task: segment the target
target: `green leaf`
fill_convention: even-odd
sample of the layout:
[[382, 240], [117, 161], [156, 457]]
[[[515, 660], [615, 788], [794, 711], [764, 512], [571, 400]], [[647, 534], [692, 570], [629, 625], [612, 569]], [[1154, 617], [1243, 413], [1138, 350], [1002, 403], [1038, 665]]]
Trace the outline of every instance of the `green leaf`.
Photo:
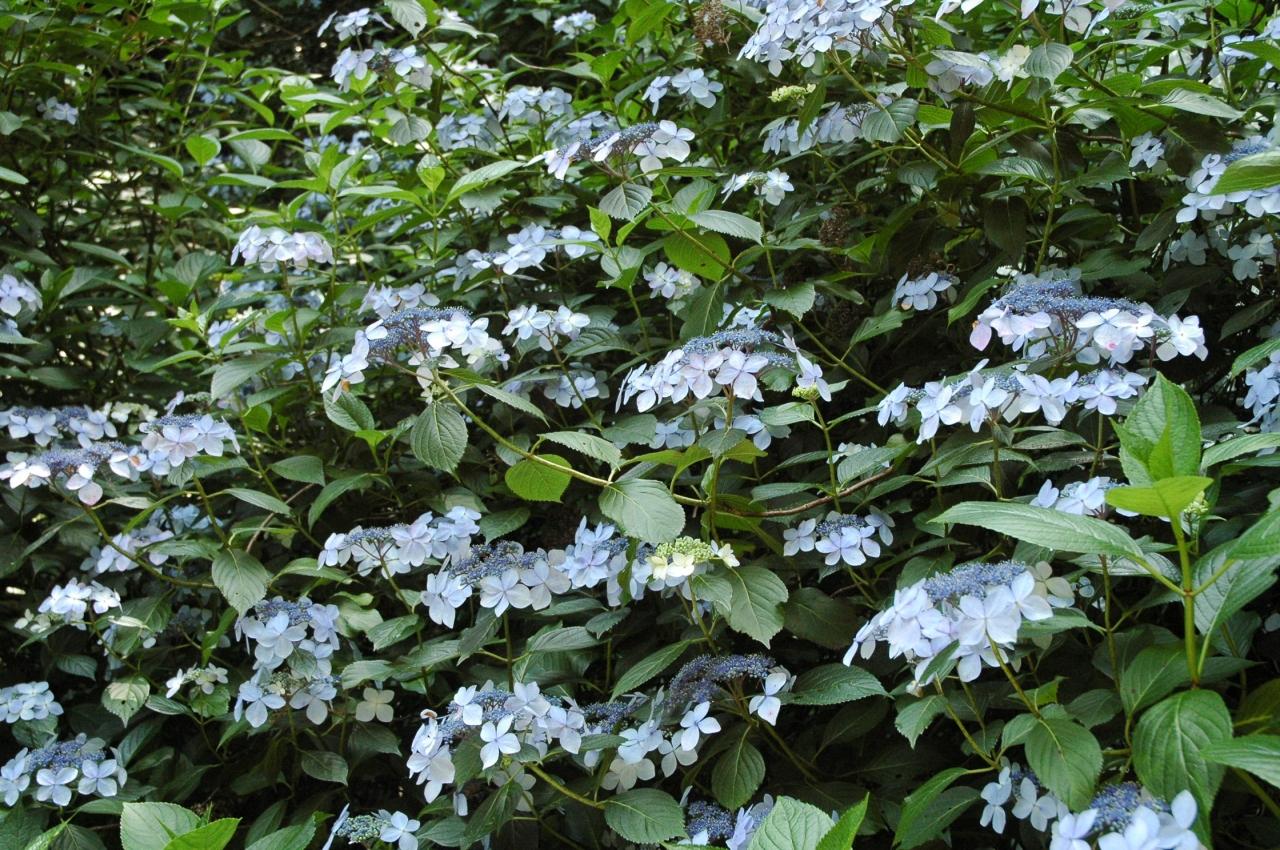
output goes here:
[[387, 0], [387, 6], [394, 20], [406, 29], [415, 39], [426, 26], [428, 21], [427, 13], [420, 0]]
[[245, 850], [307, 850], [315, 834], [316, 827], [313, 821], [309, 820], [302, 824], [288, 827], [272, 833], [257, 840]]
[[819, 843], [832, 828], [832, 820], [826, 813], [814, 806], [786, 796], [778, 799], [773, 808], [761, 823], [750, 841], [749, 850], [817, 850]]
[[1254, 454], [1265, 449], [1280, 447], [1280, 433], [1261, 433], [1236, 436], [1223, 442], [1218, 443], [1204, 450], [1201, 465], [1202, 470], [1247, 454]]
[[271, 495], [254, 490], [242, 488], [228, 488], [221, 493], [232, 496], [244, 502], [271, 512], [285, 515], [289, 515], [293, 512], [287, 503]]
[[270, 574], [254, 556], [243, 550], [224, 549], [214, 558], [212, 566], [212, 579], [225, 598], [242, 615], [265, 597]]
[[646, 186], [634, 183], [624, 183], [614, 188], [600, 200], [599, 209], [612, 218], [623, 221], [634, 221], [644, 212], [653, 197], [653, 190]]
[[1176, 476], [1157, 480], [1149, 487], [1118, 487], [1108, 490], [1105, 495], [1107, 502], [1116, 507], [1143, 515], [1173, 519], [1179, 517], [1186, 508], [1213, 483], [1212, 479], [1198, 476]]
[[1133, 737], [1132, 759], [1138, 778], [1152, 793], [1167, 800], [1188, 789], [1192, 792], [1198, 806], [1197, 833], [1205, 840], [1213, 802], [1223, 777], [1224, 767], [1205, 758], [1202, 751], [1211, 745], [1230, 740], [1232, 736], [1232, 721], [1225, 704], [1216, 692], [1205, 690], [1183, 691], [1169, 697], [1147, 710], [1138, 721]]
[[1267, 151], [1238, 159], [1230, 163], [1214, 185], [1213, 194], [1228, 194], [1237, 192], [1271, 188], [1280, 185], [1280, 151]]
[[784, 289], [769, 289], [764, 296], [764, 301], [774, 307], [784, 310], [797, 318], [803, 317], [813, 306], [816, 299], [816, 290], [813, 283], [806, 281]]
[[1013, 503], [965, 502], [954, 506], [936, 518], [934, 522], [974, 525], [1046, 548], [1062, 551], [1123, 557], [1142, 554], [1136, 543], [1122, 529], [1096, 518], [1072, 515], [1054, 510]]
[[1233, 362], [1229, 377], [1233, 378], [1257, 363], [1268, 360], [1272, 354], [1280, 351], [1280, 335], [1255, 346], [1238, 355]]
[[1280, 735], [1258, 734], [1213, 743], [1202, 749], [1201, 756], [1209, 762], [1243, 770], [1255, 775], [1272, 785], [1280, 788]]
[[398, 642], [415, 633], [422, 620], [415, 614], [410, 614], [386, 620], [371, 628], [366, 633], [371, 642], [374, 651], [378, 652]]
[[0, 167], [0, 180], [20, 185], [25, 185], [29, 183], [28, 179], [20, 173], [6, 167]]
[[856, 836], [866, 817], [870, 799], [869, 794], [858, 804], [846, 810], [833, 827], [822, 837], [815, 850], [851, 850]]
[[226, 399], [238, 392], [241, 386], [248, 382], [251, 378], [270, 366], [279, 358], [273, 354], [253, 354], [223, 363], [215, 371], [212, 378], [210, 392], [214, 399]]
[[633, 46], [646, 35], [658, 28], [676, 6], [666, 0], [657, 0], [653, 2], [637, 4], [631, 14], [632, 19], [627, 28], [626, 37], [626, 43], [628, 47]]
[[[571, 481], [571, 476], [539, 461], [531, 459], [523, 459], [505, 471], [504, 479], [509, 488], [518, 496], [527, 501], [539, 501], [558, 502]], [[552, 454], [542, 454], [537, 457], [568, 469], [572, 467], [568, 460], [560, 456]]]
[[1070, 66], [1074, 57], [1072, 50], [1068, 45], [1050, 42], [1032, 49], [1024, 65], [1024, 69], [1030, 76], [1042, 78], [1052, 82]]
[[909, 850], [931, 839], [940, 833], [945, 826], [933, 818], [925, 817], [935, 800], [960, 777], [966, 774], [966, 769], [959, 767], [951, 767], [937, 774], [915, 789], [903, 802], [902, 811], [894, 835], [894, 845]]
[[624, 533], [643, 542], [658, 543], [674, 540], [683, 530], [685, 521], [684, 513], [665, 486], [659, 482], [648, 479], [630, 479], [611, 484], [602, 489], [599, 498], [600, 509], [605, 516], [616, 522]]
[[186, 148], [200, 166], [204, 166], [216, 157], [221, 150], [221, 144], [215, 136], [206, 134], [188, 137], [184, 142]]
[[711, 781], [712, 792], [719, 803], [731, 811], [743, 806], [753, 797], [763, 781], [766, 770], [764, 758], [758, 749], [748, 741], [749, 727], [744, 727], [742, 732], [720, 756], [712, 772]]
[[588, 206], [588, 213], [593, 232], [597, 234], [606, 245], [612, 232], [613, 226], [609, 216], [594, 206]]
[[758, 244], [762, 241], [763, 231], [762, 226], [757, 222], [743, 215], [723, 210], [706, 210], [693, 213], [688, 218], [703, 228], [723, 234], [749, 240]]
[[791, 593], [785, 608], [784, 626], [789, 632], [826, 648], [842, 650], [848, 646], [855, 630], [855, 612], [853, 606], [844, 600], [830, 597], [817, 588], [801, 586]]
[[467, 821], [460, 847], [470, 847], [484, 837], [497, 831], [513, 817], [524, 793], [518, 782], [508, 782], [487, 797]]
[[677, 231], [662, 239], [663, 250], [669, 261], [678, 268], [717, 282], [727, 271], [731, 264], [729, 248], [723, 237], [713, 233], [692, 234], [685, 231]]
[[1159, 104], [1195, 114], [1234, 120], [1242, 117], [1244, 113], [1219, 99], [1207, 94], [1187, 89], [1174, 89], [1162, 98]]
[[709, 335], [717, 329], [724, 316], [724, 301], [722, 287], [717, 284], [700, 288], [689, 301], [686, 307], [681, 311], [680, 316], [684, 320], [681, 329], [681, 338], [686, 340], [696, 337]]
[[375, 429], [376, 424], [370, 411], [363, 401], [349, 393], [343, 393], [334, 398], [326, 396], [324, 400], [324, 405], [327, 418], [342, 429], [353, 432]]
[[318, 494], [308, 511], [308, 524], [313, 526], [328, 506], [338, 498], [347, 492], [354, 489], [362, 489], [374, 480], [374, 476], [369, 473], [359, 473], [329, 482]]
[[432, 468], [450, 472], [456, 468], [466, 449], [468, 437], [465, 421], [456, 409], [446, 404], [437, 402], [428, 406], [416, 420], [410, 434], [410, 442], [413, 453], [423, 463]]
[[675, 799], [665, 792], [650, 788], [641, 788], [625, 792], [609, 799], [605, 803], [604, 815], [609, 828], [626, 840], [640, 844], [654, 844], [682, 834], [684, 830], [683, 811]]
[[164, 846], [164, 850], [223, 850], [232, 839], [240, 822], [240, 818], [223, 818], [211, 822], [174, 839]]
[[622, 459], [621, 452], [614, 444], [594, 435], [573, 431], [557, 431], [540, 435], [541, 439], [550, 441], [574, 450], [616, 468], [620, 465]]
[[24, 850], [50, 850], [55, 840], [65, 832], [69, 825], [66, 823], [60, 823], [35, 838], [29, 843], [24, 846]]
[[483, 384], [474, 384], [476, 389], [500, 402], [530, 415], [546, 423], [545, 415], [534, 405], [523, 397], [494, 386]]
[[1092, 733], [1071, 719], [1039, 717], [1024, 742], [1028, 763], [1040, 781], [1075, 812], [1088, 808], [1102, 767], [1102, 753], [1100, 745]]
[[1150, 485], [1153, 481], [1178, 476], [1194, 476], [1199, 472], [1201, 453], [1201, 429], [1194, 402], [1183, 389], [1157, 373], [1156, 380], [1139, 399], [1122, 425], [1115, 429], [1122, 445], [1122, 463], [1131, 483], [1140, 486]]
[[1190, 678], [1187, 667], [1185, 651], [1181, 645], [1158, 645], [1143, 648], [1123, 670], [1119, 688], [1121, 699], [1127, 714], [1133, 714], [1159, 701], [1178, 688], [1189, 683]]
[[150, 684], [146, 678], [138, 675], [133, 675], [107, 683], [101, 698], [102, 706], [119, 718], [126, 727], [130, 720], [145, 704], [150, 693]]
[[861, 135], [865, 140], [875, 142], [895, 143], [901, 139], [904, 132], [914, 122], [919, 105], [917, 101], [910, 99], [900, 99], [886, 106], [873, 106], [864, 117], [861, 127]]
[[620, 676], [613, 690], [611, 699], [617, 699], [620, 695], [637, 689], [665, 671], [696, 641], [686, 640], [663, 647], [642, 659]]
[[201, 823], [197, 815], [181, 806], [165, 803], [124, 803], [120, 823], [120, 838], [122, 850], [155, 850], [166, 847], [172, 839], [196, 829]]
[[302, 751], [300, 761], [303, 772], [318, 780], [347, 785], [348, 769], [346, 760], [338, 753], [323, 751]]
[[817, 666], [803, 673], [798, 677], [789, 701], [794, 704], [826, 706], [849, 702], [872, 696], [887, 696], [886, 691], [874, 675], [862, 669], [837, 663]]
[[482, 188], [500, 179], [506, 175], [524, 166], [523, 162], [512, 160], [502, 160], [488, 164], [462, 175], [451, 188], [446, 199], [446, 203], [451, 202], [464, 195]]
[[771, 639], [782, 629], [784, 622], [782, 606], [788, 599], [787, 586], [767, 568], [757, 565], [748, 565], [725, 570], [725, 575], [732, 588], [731, 606], [727, 612], [722, 612], [731, 628], [753, 638], [768, 647]]
[[930, 694], [901, 708], [895, 719], [895, 727], [908, 741], [913, 749], [920, 736], [930, 726], [933, 721], [945, 711], [947, 704], [946, 698], [937, 694]]
[[1280, 509], [1273, 509], [1256, 520], [1252, 526], [1236, 539], [1229, 549], [1229, 556], [1238, 559], [1254, 559], [1273, 558], [1280, 554]]
[[319, 457], [308, 455], [301, 455], [283, 459], [270, 464], [270, 469], [285, 478], [294, 481], [324, 485], [325, 479], [323, 462]]
[[[1238, 612], [1273, 586], [1276, 581], [1276, 570], [1280, 563], [1280, 547], [1273, 547], [1270, 554], [1263, 554], [1259, 557], [1237, 557], [1236, 548], [1251, 552], [1251, 529], [1235, 541], [1228, 541], [1200, 557], [1194, 568], [1194, 580], [1198, 590], [1194, 602], [1195, 623], [1199, 632], [1207, 638]], [[1218, 576], [1228, 558], [1233, 562]], [[1213, 583], [1205, 586], [1216, 575]]]

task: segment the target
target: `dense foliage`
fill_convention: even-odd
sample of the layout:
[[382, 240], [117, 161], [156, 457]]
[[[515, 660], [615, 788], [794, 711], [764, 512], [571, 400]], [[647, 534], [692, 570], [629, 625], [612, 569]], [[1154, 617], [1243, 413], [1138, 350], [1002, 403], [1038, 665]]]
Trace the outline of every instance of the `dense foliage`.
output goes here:
[[33, 850], [315, 850], [321, 848], [712, 846], [740, 850], [947, 846], [1157, 850], [1280, 845], [1280, 683], [1274, 583], [1280, 560], [1280, 325], [1276, 324], [1280, 20], [1250, 0], [1164, 3], [1073, 0], [626, 0], [582, 8], [555, 0], [391, 0], [374, 8], [253, 0], [0, 3], [0, 410], [4, 655], [0, 665], [0, 847]]

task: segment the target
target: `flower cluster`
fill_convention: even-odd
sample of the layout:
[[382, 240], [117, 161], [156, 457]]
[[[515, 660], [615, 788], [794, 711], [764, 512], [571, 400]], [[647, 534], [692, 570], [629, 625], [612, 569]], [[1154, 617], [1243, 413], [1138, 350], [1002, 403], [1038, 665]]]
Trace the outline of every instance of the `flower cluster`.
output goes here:
[[490, 270], [506, 275], [513, 275], [522, 270], [530, 268], [540, 268], [550, 253], [559, 250], [569, 259], [576, 259], [598, 250], [599, 238], [594, 232], [571, 226], [556, 229], [534, 224], [530, 224], [506, 236], [507, 247], [487, 253], [472, 249], [459, 259], [467, 264], [466, 276], [478, 271]]
[[233, 265], [239, 258], [247, 265], [257, 265], [265, 272], [275, 272], [282, 265], [295, 271], [306, 271], [312, 264], [331, 264], [335, 261], [331, 247], [321, 234], [310, 232], [290, 232], [278, 227], [263, 228], [258, 225], [252, 225], [240, 233], [231, 255]]
[[35, 750], [22, 749], [0, 769], [0, 792], [7, 807], [13, 807], [24, 793], [30, 789], [33, 800], [61, 807], [69, 806], [75, 794], [105, 798], [115, 797], [127, 780], [127, 773], [117, 754], [109, 758], [100, 740], [88, 738], [82, 734], [71, 740], [55, 741]]
[[661, 75], [653, 79], [645, 90], [643, 97], [650, 102], [652, 110], [656, 115], [660, 103], [665, 96], [673, 90], [690, 102], [708, 108], [713, 107], [716, 102], [716, 95], [724, 89], [723, 84], [709, 77], [702, 68], [684, 68], [671, 75]]
[[341, 837], [347, 839], [348, 844], [359, 844], [363, 846], [371, 846], [371, 842], [378, 840], [394, 846], [399, 850], [417, 850], [419, 843], [416, 833], [421, 827], [420, 821], [410, 818], [405, 812], [380, 810], [376, 813], [352, 816], [347, 816], [345, 812], [338, 819], [331, 832], [331, 837]]
[[552, 27], [555, 32], [561, 34], [570, 39], [575, 39], [595, 28], [597, 20], [593, 13], [586, 11], [580, 11], [564, 16], [558, 17], [553, 23]]
[[1014, 45], [998, 55], [988, 52], [977, 54], [951, 50], [935, 50], [925, 69], [930, 76], [930, 87], [945, 97], [965, 86], [982, 87], [996, 79], [1008, 84], [1019, 78], [1026, 77], [1025, 65], [1032, 51], [1026, 45]]
[[873, 510], [865, 516], [832, 512], [822, 521], [811, 518], [803, 520], [796, 527], [784, 530], [784, 555], [792, 556], [801, 552], [816, 551], [824, 555], [827, 567], [843, 563], [848, 566], [859, 566], [880, 555], [880, 544], [892, 545], [894, 520], [886, 514]]
[[1243, 378], [1248, 389], [1242, 404], [1248, 409], [1252, 416], [1249, 424], [1255, 424], [1264, 432], [1280, 431], [1280, 407], [1276, 404], [1280, 396], [1280, 352], [1272, 353], [1262, 368], [1248, 369]]
[[1012, 654], [1022, 622], [1049, 619], [1053, 608], [1069, 606], [1074, 596], [1066, 580], [1052, 578], [1047, 562], [1031, 566], [1014, 560], [991, 564], [977, 562], [965, 564], [897, 590], [890, 607], [877, 614], [859, 629], [843, 661], [848, 666], [859, 655], [869, 659], [878, 642], [886, 642], [890, 659], [900, 657], [914, 665], [915, 687], [931, 683], [937, 671], [925, 672], [937, 656], [948, 653], [962, 682], [974, 681], [985, 667], [1018, 664]]
[[471, 548], [472, 538], [479, 530], [476, 520], [480, 519], [480, 513], [466, 506], [456, 506], [439, 518], [429, 511], [421, 515], [412, 523], [385, 527], [355, 528], [345, 533], [334, 533], [327, 539], [318, 559], [319, 566], [342, 566], [354, 561], [358, 575], [367, 576], [377, 569], [383, 577], [391, 578], [426, 564], [429, 560], [437, 562], [464, 556]]
[[1204, 332], [1197, 317], [1157, 316], [1149, 306], [1126, 300], [1080, 295], [1077, 282], [1079, 271], [1074, 269], [1064, 272], [1056, 271], [1043, 275], [1019, 275], [1007, 291], [978, 316], [969, 340], [979, 350], [986, 349], [994, 331], [1004, 344], [1030, 358], [1070, 352], [1080, 363], [1095, 364], [1105, 361], [1112, 365], [1127, 364], [1136, 353], [1150, 349], [1162, 362], [1180, 356], [1207, 357]]
[[921, 418], [917, 442], [924, 443], [937, 433], [940, 425], [968, 424], [973, 431], [978, 432], [984, 423], [1002, 418], [1011, 421], [1024, 414], [1040, 413], [1053, 426], [1064, 420], [1069, 408], [1078, 405], [1108, 417], [1118, 411], [1117, 401], [1137, 397], [1146, 380], [1140, 373], [1103, 369], [1083, 374], [1073, 371], [1064, 377], [1051, 380], [1040, 374], [1027, 373], [1023, 367], [984, 373], [980, 366], [961, 378], [927, 383], [921, 389], [899, 385], [878, 403], [878, 421], [883, 425], [891, 422], [904, 424], [913, 408]]
[[699, 280], [693, 273], [671, 266], [664, 262], [658, 262], [654, 268], [645, 270], [643, 276], [650, 288], [652, 297], [661, 297], [675, 304], [685, 300], [699, 288]]
[[679, 348], [671, 351], [657, 365], [637, 367], [629, 372], [623, 382], [617, 404], [618, 408], [635, 398], [637, 409], [643, 413], [662, 401], [681, 402], [687, 398], [704, 399], [716, 393], [723, 392], [743, 401], [762, 401], [759, 378], [766, 370], [779, 369], [794, 376], [796, 386], [814, 386], [828, 399], [830, 394], [820, 368], [801, 353], [790, 338], [755, 328], [722, 331], [688, 340]]
[[795, 190], [786, 172], [776, 169], [765, 172], [748, 172], [733, 176], [725, 185], [724, 192], [726, 196], [746, 187], [752, 188], [757, 196], [762, 198], [767, 203], [774, 206], [780, 205], [788, 193]]
[[892, 101], [882, 95], [877, 101], [878, 107], [866, 103], [846, 105], [832, 103], [817, 118], [802, 129], [801, 121], [797, 118], [777, 118], [765, 127], [762, 148], [765, 153], [777, 154], [784, 151], [792, 157], [810, 150], [817, 145], [848, 143], [862, 138], [863, 122], [871, 112], [886, 106]]
[[833, 50], [840, 50], [854, 56], [874, 47], [892, 28], [892, 14], [896, 6], [910, 4], [899, 0], [830, 0], [820, 3], [809, 0], [775, 0], [766, 7], [764, 18], [740, 52], [739, 57], [767, 64], [771, 75], [780, 75], [784, 62], [796, 61], [803, 69], [813, 67], [823, 55]]
[[63, 712], [63, 708], [56, 700], [46, 681], [21, 683], [0, 688], [0, 717], [5, 723], [12, 724], [21, 721], [43, 720], [48, 717], [60, 716]]
[[197, 665], [186, 670], [178, 669], [166, 682], [166, 697], [171, 698], [178, 694], [183, 687], [188, 684], [194, 685], [196, 690], [206, 695], [212, 695], [219, 686], [228, 684], [227, 669], [213, 664], [201, 667]]
[[420, 282], [406, 286], [399, 287], [381, 286], [370, 286], [366, 291], [360, 306], [361, 313], [373, 312], [382, 320], [400, 311], [440, 306], [440, 298], [428, 291]]
[[1208, 154], [1202, 160], [1198, 169], [1191, 173], [1186, 182], [1189, 192], [1182, 197], [1182, 207], [1177, 214], [1177, 221], [1184, 223], [1194, 222], [1198, 218], [1208, 221], [1232, 215], [1239, 206], [1250, 216], [1257, 218], [1280, 214], [1280, 184], [1266, 188], [1243, 190], [1226, 193], [1217, 193], [1217, 183], [1230, 164], [1245, 157], [1272, 152], [1276, 146], [1275, 138], [1254, 136], [1236, 142], [1228, 154]]
[[64, 122], [73, 126], [78, 124], [79, 110], [67, 103], [60, 101], [54, 97], [47, 97], [38, 107], [39, 111], [46, 120]]
[[701, 571], [708, 570], [714, 561], [729, 567], [738, 567], [739, 562], [728, 545], [711, 543], [689, 537], [680, 537], [673, 541], [660, 544], [652, 550], [645, 560], [645, 570], [638, 572], [633, 571], [633, 580], [646, 581], [654, 589], [680, 585], [687, 579]]
[[[1048, 508], [1075, 515], [1099, 517], [1105, 517], [1113, 510], [1106, 500], [1106, 492], [1120, 484], [1105, 476], [1096, 476], [1083, 481], [1067, 483], [1058, 489], [1051, 480], [1046, 480], [1031, 503], [1034, 506]], [[1115, 511], [1121, 515], [1134, 516], [1132, 512], [1120, 509]]]
[[947, 271], [933, 271], [920, 275], [904, 273], [896, 285], [891, 299], [903, 310], [932, 310], [938, 303], [940, 296], [948, 300], [953, 299], [960, 280]]
[[1051, 850], [1087, 850], [1092, 839], [1100, 850], [1198, 850], [1203, 846], [1194, 831], [1198, 806], [1190, 791], [1184, 790], [1168, 803], [1136, 783], [1123, 782], [1106, 786], [1094, 797], [1088, 808], [1079, 813], [1064, 813], [1053, 823]]
[[691, 153], [689, 143], [696, 137], [692, 131], [680, 127], [668, 120], [635, 125], [624, 130], [619, 130], [587, 139], [581, 139], [547, 151], [538, 157], [537, 161], [544, 163], [549, 174], [561, 180], [565, 179], [568, 169], [572, 163], [590, 161], [602, 163], [631, 154], [637, 156], [640, 169], [646, 176], [661, 169], [664, 161], [684, 162]]
[[118, 437], [117, 429], [106, 410], [93, 410], [84, 406], [76, 405], [53, 408], [17, 407], [0, 410], [0, 428], [7, 429], [10, 437], [16, 440], [31, 439], [39, 446], [48, 446], [52, 441], [72, 437], [83, 447], [104, 439]]
[[1007, 814], [1005, 807], [1013, 800], [1012, 815], [1019, 820], [1028, 822], [1036, 831], [1047, 832], [1058, 819], [1069, 815], [1069, 808], [1051, 792], [1045, 789], [1033, 772], [1016, 763], [1004, 765], [995, 780], [986, 784], [979, 794], [985, 804], [980, 817], [981, 826], [990, 826], [997, 834], [1003, 834], [1007, 825]]
[[55, 585], [34, 613], [28, 611], [16, 624], [17, 628], [29, 631], [37, 635], [45, 634], [62, 625], [69, 625], [80, 630], [85, 630], [90, 611], [99, 616], [121, 607], [121, 598], [116, 591], [96, 581], [81, 582], [72, 577], [65, 584]]
[[[518, 781], [525, 749], [540, 761], [556, 742], [568, 755], [582, 754], [584, 736], [609, 732], [636, 707], [635, 703], [609, 703], [581, 706], [571, 699], [542, 694], [537, 683], [515, 681], [509, 690], [495, 687], [492, 682], [459, 688], [444, 715], [424, 711], [425, 722], [415, 734], [407, 764], [409, 772], [423, 788], [427, 802], [433, 802], [455, 778], [454, 752], [457, 744], [466, 738], [479, 739], [482, 770], [495, 767], [506, 757], [515, 757], [514, 761], [503, 781]], [[589, 751], [586, 755], [598, 755], [598, 751]]]
[[522, 305], [508, 312], [508, 323], [502, 332], [504, 336], [513, 336], [519, 341], [534, 339], [539, 348], [550, 352], [565, 340], [574, 340], [590, 323], [590, 318], [586, 314], [576, 312], [563, 305], [553, 311], [539, 308], [533, 305]]
[[43, 303], [39, 290], [26, 280], [9, 273], [2, 273], [0, 277], [0, 311], [11, 319], [16, 317], [26, 309], [39, 310]]
[[488, 358], [506, 359], [501, 343], [488, 334], [488, 318], [473, 319], [470, 313], [460, 308], [425, 307], [404, 309], [390, 314], [357, 332], [350, 353], [332, 358], [325, 372], [321, 387], [322, 392], [335, 391], [336, 396], [365, 380], [364, 372], [376, 361], [394, 362], [401, 353], [408, 352], [408, 365], [417, 367], [420, 380], [429, 384], [433, 366], [452, 368], [461, 364], [452, 354], [457, 353], [465, 363], [473, 366]]
[[690, 844], [701, 846], [717, 846], [711, 842], [722, 842], [726, 850], [746, 850], [759, 825], [774, 807], [774, 798], [766, 793], [760, 802], [739, 808], [735, 815], [715, 804], [697, 800], [689, 805], [686, 829], [690, 837]]
[[337, 606], [316, 604], [304, 596], [294, 603], [276, 596], [271, 600], [258, 603], [251, 611], [236, 620], [234, 630], [237, 639], [245, 638], [253, 647], [255, 676], [239, 685], [233, 714], [238, 721], [242, 716], [254, 728], [266, 724], [270, 711], [283, 708], [286, 704], [295, 709], [305, 709], [307, 718], [318, 725], [328, 716], [329, 702], [337, 695], [336, 678], [332, 674], [331, 657], [340, 645], [337, 628], [340, 613]]
[[[208, 415], [165, 415], [142, 423], [139, 428], [144, 436], [139, 446], [128, 446], [116, 441], [95, 442], [83, 438], [79, 449], [54, 449], [32, 457], [10, 455], [9, 462], [0, 468], [0, 480], [8, 481], [12, 488], [37, 488], [48, 484], [57, 478], [86, 505], [94, 505], [103, 497], [103, 489], [93, 476], [105, 465], [117, 476], [127, 481], [136, 481], [143, 472], [160, 478], [180, 468], [189, 460], [201, 454], [219, 457], [224, 454], [226, 441], [238, 451], [239, 447], [235, 434], [225, 421]], [[96, 422], [86, 416], [79, 427], [86, 433], [106, 432], [109, 422]]]

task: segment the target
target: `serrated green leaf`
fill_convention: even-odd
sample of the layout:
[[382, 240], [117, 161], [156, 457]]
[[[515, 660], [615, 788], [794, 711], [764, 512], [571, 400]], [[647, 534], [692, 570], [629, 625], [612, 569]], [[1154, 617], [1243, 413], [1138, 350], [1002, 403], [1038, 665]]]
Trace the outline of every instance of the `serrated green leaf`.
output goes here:
[[454, 407], [438, 402], [430, 405], [419, 415], [410, 433], [410, 443], [414, 455], [429, 467], [449, 472], [456, 468], [465, 451], [468, 440], [466, 424], [461, 414]]
[[675, 799], [665, 792], [651, 788], [639, 788], [619, 794], [606, 800], [604, 812], [605, 820], [610, 829], [626, 840], [641, 844], [654, 844], [684, 833], [684, 813]]
[[648, 479], [630, 479], [605, 486], [599, 495], [599, 505], [603, 514], [617, 523], [623, 532], [644, 542], [659, 543], [675, 539], [683, 531], [685, 519], [683, 510], [661, 483]]

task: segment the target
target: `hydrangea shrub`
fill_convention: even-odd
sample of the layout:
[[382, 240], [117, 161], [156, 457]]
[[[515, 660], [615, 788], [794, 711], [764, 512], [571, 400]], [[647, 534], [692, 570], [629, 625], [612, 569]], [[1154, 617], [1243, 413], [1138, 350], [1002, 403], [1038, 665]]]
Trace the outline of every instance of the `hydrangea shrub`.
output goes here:
[[1280, 841], [1280, 622], [1273, 588], [1280, 563], [1280, 323], [1277, 319], [1280, 128], [1276, 124], [1279, 19], [1266, 5], [1057, 0], [622, 0], [612, 3], [391, 0], [374, 7], [304, 2], [9, 2], [0, 4], [0, 479], [6, 651], [0, 674], [0, 847], [22, 850], [262, 850], [706, 846], [740, 850], [954, 847], [1151, 850], [1276, 846]]

